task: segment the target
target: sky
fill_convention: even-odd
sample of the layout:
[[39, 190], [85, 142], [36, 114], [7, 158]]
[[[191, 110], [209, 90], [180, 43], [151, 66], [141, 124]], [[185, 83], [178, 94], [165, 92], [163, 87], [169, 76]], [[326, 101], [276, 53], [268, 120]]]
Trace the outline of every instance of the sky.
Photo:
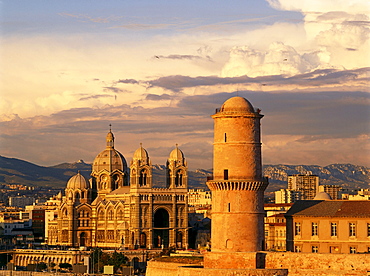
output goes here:
[[370, 58], [369, 27], [370, 5], [367, 0], [221, 0], [154, 1], [144, 0], [75, 1], [1, 0], [0, 8], [0, 155], [7, 157], [19, 158], [45, 167], [82, 159], [89, 164], [105, 147], [105, 138], [111, 124], [115, 139], [115, 148], [124, 155], [128, 163], [141, 143], [148, 152], [153, 164], [164, 164], [176, 145], [183, 151], [191, 170], [212, 168], [213, 132], [213, 120], [210, 116], [230, 97], [243, 96], [262, 111], [262, 148], [264, 164], [318, 165], [323, 166], [335, 163], [350, 163], [370, 167], [370, 142], [369, 74]]

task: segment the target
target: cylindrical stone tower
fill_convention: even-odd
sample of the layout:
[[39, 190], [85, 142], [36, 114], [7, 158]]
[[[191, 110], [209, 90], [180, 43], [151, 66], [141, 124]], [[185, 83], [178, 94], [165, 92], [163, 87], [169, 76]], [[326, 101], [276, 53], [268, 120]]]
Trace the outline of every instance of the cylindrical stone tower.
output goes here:
[[206, 182], [212, 193], [212, 233], [211, 238], [212, 252], [256, 252], [264, 249], [264, 191], [268, 184], [268, 180], [262, 176], [261, 146], [260, 135], [260, 120], [263, 116], [243, 97], [233, 97], [226, 101], [216, 112], [212, 117], [214, 121], [214, 135], [213, 180]]

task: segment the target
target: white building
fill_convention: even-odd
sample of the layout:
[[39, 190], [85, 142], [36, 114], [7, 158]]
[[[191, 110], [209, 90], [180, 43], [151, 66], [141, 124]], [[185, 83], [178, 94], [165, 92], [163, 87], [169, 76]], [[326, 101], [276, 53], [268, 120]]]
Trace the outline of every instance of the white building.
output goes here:
[[280, 189], [279, 191], [275, 191], [275, 203], [279, 204], [282, 203], [293, 203], [296, 201], [301, 199], [301, 195], [302, 195], [301, 191], [290, 190], [286, 189]]
[[202, 206], [211, 205], [211, 193], [210, 191], [206, 191], [203, 189], [189, 189], [188, 194], [188, 202], [189, 206], [194, 206], [194, 207], [198, 206]]

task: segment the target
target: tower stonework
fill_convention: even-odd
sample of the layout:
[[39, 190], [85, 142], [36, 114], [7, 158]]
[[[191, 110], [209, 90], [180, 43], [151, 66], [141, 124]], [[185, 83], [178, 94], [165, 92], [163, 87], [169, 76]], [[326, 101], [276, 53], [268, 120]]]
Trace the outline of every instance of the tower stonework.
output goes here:
[[211, 238], [212, 252], [226, 253], [239, 252], [256, 252], [264, 249], [264, 191], [268, 184], [268, 180], [262, 176], [261, 146], [260, 135], [260, 120], [263, 116], [245, 99], [241, 97], [233, 97], [226, 101], [216, 112], [212, 117], [214, 121], [214, 144], [213, 179], [206, 183], [212, 192], [212, 233]]

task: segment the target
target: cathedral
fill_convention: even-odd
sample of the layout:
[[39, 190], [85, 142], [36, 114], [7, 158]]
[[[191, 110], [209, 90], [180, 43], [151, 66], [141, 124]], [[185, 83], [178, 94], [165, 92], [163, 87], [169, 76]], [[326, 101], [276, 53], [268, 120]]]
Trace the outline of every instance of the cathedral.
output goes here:
[[171, 247], [182, 248], [188, 248], [188, 208], [187, 197], [188, 185], [187, 164], [183, 152], [176, 146], [172, 151], [166, 163], [166, 188], [153, 188], [152, 165], [148, 153], [141, 145], [135, 152], [129, 167], [123, 155], [114, 148], [114, 135], [110, 129], [106, 137], [106, 148], [97, 155], [92, 165], [91, 177], [88, 181], [79, 173], [70, 178], [65, 189], [64, 195], [59, 194], [55, 218], [48, 223], [48, 245], [75, 247], [85, 246], [90, 247], [135, 249], [140, 248], [150, 249]]

